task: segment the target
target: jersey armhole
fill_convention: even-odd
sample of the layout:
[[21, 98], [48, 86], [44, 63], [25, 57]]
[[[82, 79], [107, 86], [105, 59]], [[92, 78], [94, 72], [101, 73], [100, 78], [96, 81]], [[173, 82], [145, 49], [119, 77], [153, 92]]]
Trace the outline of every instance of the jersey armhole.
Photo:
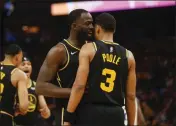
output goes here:
[[129, 50], [126, 49], [126, 58], [130, 57], [129, 56]]
[[34, 80], [33, 82], [30, 78], [30, 83], [31, 84], [27, 85], [27, 89], [28, 89], [34, 86], [35, 88]]
[[94, 41], [93, 43], [95, 51], [97, 51], [97, 47]]
[[13, 84], [12, 79], [12, 73], [13, 75], [15, 71], [19, 69], [18, 68], [14, 68], [11, 72], [10, 81], [12, 85], [12, 86], [16, 88], [17, 87], [17, 83], [16, 85]]
[[62, 87], [60, 80], [61, 82], [61, 80], [57, 71], [57, 78], [56, 78], [58, 83], [60, 87], [61, 89]]
[[34, 86], [36, 86], [36, 82], [31, 80]]
[[11, 75], [15, 72], [18, 68], [14, 68], [11, 72]]
[[122, 86], [124, 98], [126, 94], [126, 88], [128, 73], [128, 69], [129, 71], [128, 64], [129, 50], [125, 48], [123, 48], [123, 55], [124, 59], [123, 62], [123, 66], [122, 64], [123, 68], [122, 69], [124, 70], [120, 71], [123, 73], [122, 79], [124, 83]]
[[67, 48], [65, 45], [66, 44], [61, 43], [59, 43], [63, 45], [66, 50], [67, 56], [67, 60], [64, 66], [59, 69], [59, 71], [61, 71], [65, 69], [67, 67], [70, 60], [70, 56]]

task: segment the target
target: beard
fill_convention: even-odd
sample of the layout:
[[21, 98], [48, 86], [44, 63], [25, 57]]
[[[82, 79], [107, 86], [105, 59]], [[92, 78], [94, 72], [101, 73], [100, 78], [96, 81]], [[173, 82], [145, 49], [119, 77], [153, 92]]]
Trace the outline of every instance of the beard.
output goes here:
[[93, 34], [91, 35], [90, 36], [87, 29], [82, 29], [78, 31], [77, 34], [77, 38], [80, 42], [84, 42], [85, 44], [85, 41], [89, 41], [93, 40]]

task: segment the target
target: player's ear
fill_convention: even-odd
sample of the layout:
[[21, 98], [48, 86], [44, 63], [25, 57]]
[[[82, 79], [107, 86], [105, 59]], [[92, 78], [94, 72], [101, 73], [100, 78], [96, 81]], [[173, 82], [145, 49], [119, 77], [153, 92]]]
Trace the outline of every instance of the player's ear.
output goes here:
[[71, 27], [72, 29], [76, 29], [76, 23], [72, 23]]
[[14, 60], [17, 62], [18, 62], [18, 54], [14, 56]]
[[95, 31], [99, 34], [101, 30], [101, 28], [98, 24], [97, 27], [97, 31]]

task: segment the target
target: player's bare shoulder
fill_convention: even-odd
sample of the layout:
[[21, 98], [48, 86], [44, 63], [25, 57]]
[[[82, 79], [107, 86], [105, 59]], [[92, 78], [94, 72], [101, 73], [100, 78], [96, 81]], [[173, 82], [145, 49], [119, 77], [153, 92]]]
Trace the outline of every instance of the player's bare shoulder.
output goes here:
[[53, 58], [57, 58], [59, 55], [59, 57], [66, 54], [66, 50], [64, 46], [65, 45], [63, 45], [59, 43], [57, 44], [50, 49], [47, 56], [47, 57], [51, 58], [49, 57]]
[[66, 50], [64, 46], [65, 45], [63, 45], [59, 43], [58, 44], [52, 47], [49, 51], [45, 60], [49, 63], [49, 62], [54, 63], [60, 63], [60, 62], [65, 60], [66, 54]]
[[95, 42], [89, 42], [91, 43], [87, 43], [83, 45], [81, 49], [82, 51], [91, 52], [95, 52], [97, 50], [96, 47]]
[[87, 43], [82, 46], [80, 53], [80, 55], [85, 56], [89, 56], [90, 58], [90, 62], [92, 60], [95, 54], [96, 50], [95, 45], [94, 47], [94, 42], [89, 42], [91, 43]]
[[27, 80], [27, 75], [21, 70], [17, 68], [16, 68], [12, 71], [11, 76], [11, 81], [14, 87], [15, 86], [16, 87], [17, 82], [21, 80]]

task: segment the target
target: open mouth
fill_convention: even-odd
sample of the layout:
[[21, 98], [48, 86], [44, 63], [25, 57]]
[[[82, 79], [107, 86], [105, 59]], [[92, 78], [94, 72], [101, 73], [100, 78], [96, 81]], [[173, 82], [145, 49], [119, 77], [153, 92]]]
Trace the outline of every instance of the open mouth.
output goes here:
[[91, 30], [90, 32], [89, 30], [88, 35], [91, 36], [93, 32]]
[[92, 34], [92, 31], [89, 31], [88, 34]]
[[24, 70], [25, 73], [29, 73], [29, 70]]

